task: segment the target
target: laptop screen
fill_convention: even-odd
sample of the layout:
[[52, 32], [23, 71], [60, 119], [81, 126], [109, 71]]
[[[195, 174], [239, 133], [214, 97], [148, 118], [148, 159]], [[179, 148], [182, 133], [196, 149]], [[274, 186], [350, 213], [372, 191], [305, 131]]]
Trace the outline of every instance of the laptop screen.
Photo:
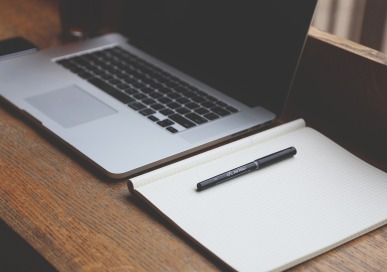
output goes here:
[[122, 30], [129, 38], [132, 43], [151, 53], [191, 75], [193, 75], [209, 85], [250, 106], [263, 106], [278, 115], [282, 111], [297, 65], [305, 40], [316, 2], [315, 0], [262, 0], [258, 1], [204, 0], [126, 0], [124, 29]]

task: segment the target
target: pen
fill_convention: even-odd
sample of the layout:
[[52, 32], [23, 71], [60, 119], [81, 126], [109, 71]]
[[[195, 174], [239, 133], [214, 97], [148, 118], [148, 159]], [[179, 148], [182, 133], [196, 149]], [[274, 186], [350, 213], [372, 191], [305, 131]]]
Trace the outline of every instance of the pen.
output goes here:
[[197, 184], [197, 190], [201, 191], [214, 186], [243, 175], [270, 165], [291, 157], [295, 155], [297, 152], [296, 148], [290, 147], [283, 150], [279, 151], [258, 159], [254, 161], [238, 167], [203, 181]]

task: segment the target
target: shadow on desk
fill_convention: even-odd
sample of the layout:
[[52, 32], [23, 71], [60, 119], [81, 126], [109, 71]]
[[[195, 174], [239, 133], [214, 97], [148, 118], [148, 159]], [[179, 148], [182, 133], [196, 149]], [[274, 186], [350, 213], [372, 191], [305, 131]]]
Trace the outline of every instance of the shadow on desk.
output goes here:
[[5, 272], [14, 272], [31, 271], [32, 268], [35, 271], [42, 271], [47, 272], [58, 271], [51, 265], [39, 254], [25, 241], [4, 222], [0, 219], [0, 271]]

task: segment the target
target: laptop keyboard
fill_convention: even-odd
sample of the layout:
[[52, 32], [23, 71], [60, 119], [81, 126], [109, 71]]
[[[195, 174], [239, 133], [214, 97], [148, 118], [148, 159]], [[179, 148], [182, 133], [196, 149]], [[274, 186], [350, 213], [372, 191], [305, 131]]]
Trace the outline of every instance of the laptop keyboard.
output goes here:
[[118, 46], [62, 59], [56, 62], [117, 99], [161, 127], [172, 133], [176, 133], [229, 115], [238, 112], [237, 109], [193, 86], [128, 52]]

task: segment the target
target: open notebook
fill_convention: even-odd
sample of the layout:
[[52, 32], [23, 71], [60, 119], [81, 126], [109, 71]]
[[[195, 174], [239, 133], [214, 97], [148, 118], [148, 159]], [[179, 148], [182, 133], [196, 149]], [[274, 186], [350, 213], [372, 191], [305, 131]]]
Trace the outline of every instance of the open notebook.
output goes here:
[[[232, 268], [241, 271], [260, 271], [283, 270], [306, 260], [387, 223], [387, 174], [359, 159], [314, 129], [305, 126], [305, 122], [299, 119], [212, 150], [131, 179], [128, 185], [132, 192], [144, 200], [175, 224], [188, 235]], [[291, 158], [200, 192], [196, 190], [196, 183], [289, 146], [297, 147], [297, 154]]]

